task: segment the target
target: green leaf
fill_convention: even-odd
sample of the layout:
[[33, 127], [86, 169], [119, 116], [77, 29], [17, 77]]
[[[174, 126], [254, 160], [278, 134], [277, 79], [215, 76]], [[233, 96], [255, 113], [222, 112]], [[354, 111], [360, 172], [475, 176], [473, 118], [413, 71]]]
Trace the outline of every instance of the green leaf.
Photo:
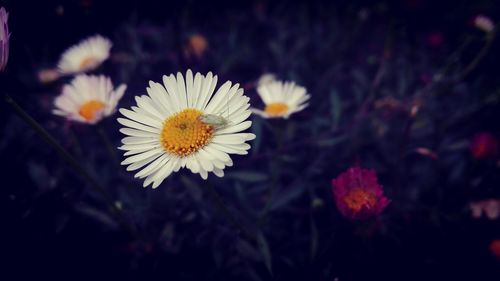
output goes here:
[[195, 182], [188, 177], [187, 177], [183, 175], [181, 177], [181, 181], [186, 188], [186, 189], [191, 196], [196, 202], [200, 202], [202, 199], [202, 194], [201, 187]]
[[365, 73], [357, 69], [353, 69], [351, 73], [352, 73], [353, 80], [363, 87], [368, 87], [369, 83], [369, 81]]
[[358, 85], [352, 85], [352, 91], [353, 91], [356, 103], [359, 105], [361, 104], [366, 93], [366, 91], [362, 89], [363, 88]]
[[467, 140], [461, 140], [463, 141], [459, 141], [448, 145], [444, 148], [447, 150], [453, 151], [458, 150], [463, 150], [468, 148], [470, 144], [471, 143]]
[[261, 173], [257, 172], [245, 171], [241, 171], [239, 172], [235, 172], [229, 173], [228, 172], [227, 177], [242, 181], [249, 182], [259, 182], [268, 180], [268, 175]]
[[243, 256], [251, 260], [257, 261], [261, 261], [261, 256], [258, 250], [253, 247], [255, 246], [253, 246], [245, 240], [238, 238], [235, 244], [235, 245], [238, 252]]
[[263, 257], [264, 262], [271, 275], [273, 274], [272, 267], [272, 258], [270, 249], [266, 239], [263, 234], [259, 232], [257, 236], [257, 241], [259, 250]]
[[340, 119], [342, 112], [342, 107], [341, 100], [338, 93], [334, 90], [333, 90], [330, 95], [331, 118], [333, 125], [333, 129], [337, 129], [340, 121]]
[[108, 214], [104, 212], [89, 205], [81, 203], [76, 206], [75, 207], [76, 211], [97, 221], [98, 221], [104, 225], [113, 229], [117, 228], [118, 227], [118, 223]]
[[319, 240], [319, 236], [316, 224], [313, 218], [311, 218], [310, 223], [311, 235], [310, 254], [310, 258], [313, 262], [317, 253]]
[[335, 137], [323, 139], [320, 139], [316, 141], [316, 145], [320, 146], [321, 147], [334, 146], [346, 140], [347, 138], [348, 137], [344, 135], [344, 136]]
[[270, 207], [269, 210], [273, 210], [278, 209], [286, 205], [291, 201], [299, 197], [305, 190], [303, 184], [297, 184], [290, 187], [286, 190], [275, 196], [275, 200], [273, 200], [273, 202]]

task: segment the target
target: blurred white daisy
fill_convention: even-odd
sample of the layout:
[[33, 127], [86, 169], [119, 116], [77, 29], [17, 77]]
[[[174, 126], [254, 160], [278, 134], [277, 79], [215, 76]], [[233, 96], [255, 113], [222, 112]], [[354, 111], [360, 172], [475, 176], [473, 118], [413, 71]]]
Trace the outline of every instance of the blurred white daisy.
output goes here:
[[266, 73], [262, 75], [261, 75], [257, 82], [257, 87], [267, 84], [272, 83], [270, 82], [276, 81], [276, 76], [274, 74], [270, 73]]
[[116, 107], [118, 102], [122, 97], [126, 89], [126, 85], [122, 84], [115, 90], [109, 77], [102, 75], [99, 76], [82, 74], [75, 77], [70, 84], [64, 86], [61, 95], [56, 98], [54, 102], [56, 109], [52, 110], [54, 114], [62, 116], [70, 120], [91, 124], [95, 124], [103, 118], [112, 114], [116, 111]]
[[97, 35], [92, 37], [85, 39], [76, 45], [69, 48], [63, 53], [58, 64], [58, 68], [61, 74], [72, 74], [86, 72], [95, 69], [110, 57], [110, 51], [112, 44], [110, 40], [99, 35]]
[[490, 18], [483, 15], [477, 15], [474, 19], [474, 26], [479, 29], [487, 33], [489, 33], [493, 31], [495, 27], [495, 26], [493, 22]]
[[205, 76], [198, 73], [194, 75], [189, 69], [184, 80], [183, 74], [163, 76], [163, 84], [150, 81], [147, 91], [148, 95], [136, 96], [137, 106], [133, 106], [130, 110], [122, 108], [118, 111], [127, 118], [118, 118], [118, 122], [125, 127], [119, 130], [127, 136], [121, 140], [123, 144], [120, 149], [125, 151], [126, 159], [120, 164], [128, 166], [127, 171], [140, 170], [134, 177], [145, 178], [144, 187], [152, 184], [153, 189], [157, 187], [173, 172], [177, 172], [181, 167], [186, 167], [193, 173], [199, 173], [203, 179], [207, 179], [209, 171], [221, 178], [224, 174], [224, 167], [234, 165], [229, 154], [247, 154], [251, 146], [245, 142], [255, 138], [254, 134], [241, 132], [251, 127], [252, 121], [244, 121], [250, 116], [249, 105], [249, 98], [243, 95], [243, 89], [239, 88], [239, 84], [232, 84], [229, 80], [225, 83], [214, 93], [217, 81], [217, 77], [210, 72]]
[[263, 111], [252, 107], [252, 112], [265, 118], [287, 118], [292, 114], [300, 111], [309, 105], [307, 102], [310, 97], [305, 88], [297, 85], [293, 82], [272, 81], [266, 84], [260, 85], [256, 90], [266, 106]]

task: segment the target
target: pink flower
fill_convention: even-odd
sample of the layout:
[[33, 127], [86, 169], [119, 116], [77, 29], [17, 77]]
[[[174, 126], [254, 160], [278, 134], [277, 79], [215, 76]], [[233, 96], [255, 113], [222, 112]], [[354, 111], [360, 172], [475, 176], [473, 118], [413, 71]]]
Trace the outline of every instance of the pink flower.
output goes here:
[[333, 195], [339, 210], [346, 218], [357, 220], [361, 220], [378, 215], [385, 209], [390, 202], [390, 200], [384, 196], [382, 186], [378, 184], [377, 176], [375, 170], [366, 170], [359, 167], [352, 167], [334, 179], [332, 181], [332, 187]]
[[60, 78], [61, 75], [57, 69], [43, 69], [38, 72], [38, 80], [42, 83], [50, 83]]
[[491, 220], [495, 220], [499, 218], [500, 216], [500, 200], [492, 199], [488, 199], [486, 200], [469, 203], [469, 207], [472, 213], [472, 217], [478, 219], [482, 217], [484, 213], [487, 218]]
[[432, 158], [430, 159], [437, 160], [439, 158], [437, 154], [433, 151], [427, 148], [423, 147], [419, 147], [415, 149], [415, 152], [425, 157]]
[[473, 22], [474, 26], [479, 29], [487, 33], [489, 33], [493, 31], [495, 27], [495, 26], [492, 20], [489, 18], [483, 15], [478, 15], [474, 17]]
[[498, 151], [498, 141], [496, 137], [489, 133], [486, 132], [476, 133], [471, 142], [470, 149], [472, 154], [475, 159], [480, 159], [493, 158], [497, 155]]
[[489, 248], [492, 254], [494, 254], [499, 260], [500, 258], [500, 239], [496, 239], [491, 242]]
[[427, 45], [431, 47], [439, 47], [443, 45], [444, 41], [444, 37], [442, 33], [440, 32], [433, 32], [428, 34], [425, 40]]
[[0, 9], [0, 71], [4, 70], [8, 60], [9, 52], [9, 41], [10, 35], [7, 23], [8, 19], [8, 14], [5, 9], [2, 7]]

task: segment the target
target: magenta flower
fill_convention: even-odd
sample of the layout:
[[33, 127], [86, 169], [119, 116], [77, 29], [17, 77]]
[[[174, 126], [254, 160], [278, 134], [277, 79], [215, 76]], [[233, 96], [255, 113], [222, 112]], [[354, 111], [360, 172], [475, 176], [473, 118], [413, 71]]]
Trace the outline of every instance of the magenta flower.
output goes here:
[[481, 132], [474, 135], [472, 139], [470, 147], [471, 153], [475, 159], [484, 159], [493, 158], [497, 157], [499, 144], [498, 140], [495, 136], [490, 133], [486, 132]]
[[500, 261], [500, 239], [496, 239], [491, 242], [489, 248], [492, 254], [494, 254]]
[[5, 9], [2, 6], [0, 9], [0, 71], [4, 70], [8, 60], [9, 50], [9, 40], [10, 34], [9, 32], [7, 23], [8, 19], [8, 14]]
[[425, 41], [428, 46], [436, 48], [442, 46], [444, 42], [444, 37], [443, 33], [439, 32], [433, 32], [431, 33], [430, 33], [426, 36]]
[[383, 190], [382, 186], [378, 184], [377, 176], [375, 170], [366, 170], [359, 167], [352, 167], [334, 179], [332, 181], [332, 187], [333, 195], [339, 210], [346, 218], [357, 220], [361, 220], [378, 215], [385, 209], [390, 202], [390, 200], [383, 195]]

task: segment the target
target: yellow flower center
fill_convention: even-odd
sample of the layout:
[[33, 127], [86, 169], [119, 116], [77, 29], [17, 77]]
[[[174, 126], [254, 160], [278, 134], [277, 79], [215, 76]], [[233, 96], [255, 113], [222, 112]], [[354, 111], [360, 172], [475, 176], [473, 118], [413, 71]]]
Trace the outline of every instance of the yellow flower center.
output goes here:
[[93, 57], [89, 57], [84, 59], [80, 62], [80, 69], [85, 70], [93, 68], [97, 65], [97, 63], [96, 59], [92, 58]]
[[355, 212], [359, 212], [363, 207], [369, 208], [368, 209], [376, 207], [377, 199], [375, 194], [364, 189], [360, 188], [354, 188], [344, 197], [344, 201], [348, 208]]
[[283, 103], [269, 103], [271, 104], [267, 104], [265, 108], [265, 112], [270, 116], [280, 116], [285, 115], [285, 113], [289, 110], [288, 105], [287, 105]]
[[161, 143], [166, 151], [181, 157], [184, 157], [196, 152], [203, 147], [209, 142], [213, 135], [214, 130], [213, 126], [205, 124], [198, 119], [203, 113], [199, 110], [188, 108], [168, 118], [164, 122], [161, 134]]
[[101, 112], [105, 107], [105, 105], [102, 101], [92, 100], [85, 103], [81, 106], [79, 110], [79, 114], [87, 121], [91, 121], [95, 119], [97, 114]]

